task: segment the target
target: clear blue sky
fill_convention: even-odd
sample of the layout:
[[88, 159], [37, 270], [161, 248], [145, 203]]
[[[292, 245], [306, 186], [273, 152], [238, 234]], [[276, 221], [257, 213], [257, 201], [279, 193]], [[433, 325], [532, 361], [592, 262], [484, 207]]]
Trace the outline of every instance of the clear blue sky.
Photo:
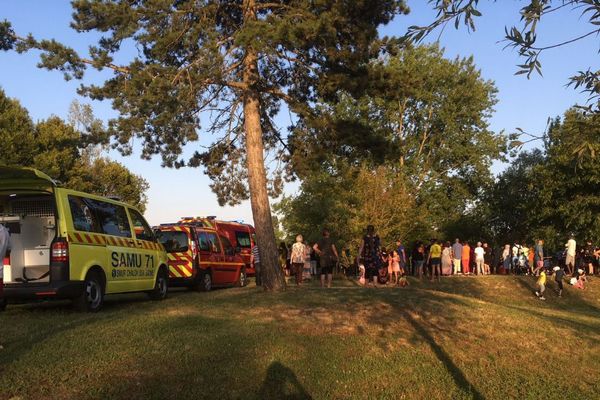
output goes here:
[[[513, 50], [503, 50], [503, 44], [498, 42], [503, 38], [505, 25], [518, 23], [518, 10], [525, 2], [504, 0], [496, 2], [481, 2], [482, 17], [478, 19], [476, 32], [469, 34], [463, 27], [457, 32], [449, 25], [439, 39], [449, 58], [472, 55], [484, 78], [494, 80], [499, 90], [496, 110], [490, 122], [491, 128], [496, 131], [506, 130], [511, 133], [517, 126], [535, 134], [543, 131], [548, 117], [559, 115], [575, 103], [585, 103], [586, 97], [565, 86], [569, 77], [577, 71], [597, 66], [598, 39], [593, 37], [561, 49], [549, 52], [542, 57], [544, 77], [534, 76], [530, 80], [513, 75], [520, 60]], [[143, 162], [138, 154], [125, 158], [111, 151], [110, 157], [121, 162], [134, 172], [142, 176], [150, 182], [149, 202], [146, 214], [151, 224], [171, 221], [185, 215], [216, 215], [222, 218], [252, 221], [249, 202], [233, 208], [219, 206], [201, 169], [163, 169], [159, 158]], [[64, 82], [61, 73], [37, 69], [38, 55], [33, 53], [19, 55], [13, 52], [0, 52], [0, 85], [10, 97], [18, 99], [30, 112], [34, 120], [44, 119], [53, 114], [66, 118], [70, 102], [75, 99], [85, 103], [91, 102], [87, 99], [77, 97], [76, 89], [81, 83], [76, 81]], [[71, 10], [69, 1], [2, 0], [0, 20], [9, 19], [19, 34], [33, 33], [38, 38], [54, 38], [71, 46], [85, 54], [88, 45], [94, 43], [95, 34], [79, 34], [69, 28]], [[541, 24], [539, 32], [543, 44], [548, 44], [583, 33], [586, 26], [577, 14], [557, 13]], [[402, 35], [409, 25], [424, 25], [435, 17], [425, 0], [409, 0], [411, 15], [399, 17], [389, 25], [381, 28], [381, 33], [387, 35]], [[109, 103], [93, 102], [95, 116], [105, 120], [114, 114]], [[110, 72], [101, 73], [90, 70], [84, 82], [101, 82]], [[290, 123], [286, 116], [277, 121], [283, 129]], [[499, 171], [503, 166], [495, 164], [494, 171]], [[295, 191], [296, 185], [287, 188], [288, 192]], [[186, 150], [193, 151], [195, 145], [191, 144]], [[437, 34], [431, 36], [430, 41], [438, 38]]]

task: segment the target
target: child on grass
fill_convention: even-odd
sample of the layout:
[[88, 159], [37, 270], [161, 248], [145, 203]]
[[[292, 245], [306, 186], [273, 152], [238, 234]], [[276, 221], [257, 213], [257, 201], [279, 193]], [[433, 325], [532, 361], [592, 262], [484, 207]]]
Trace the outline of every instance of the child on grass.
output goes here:
[[539, 288], [539, 290], [535, 292], [536, 296], [541, 300], [546, 300], [544, 296], [546, 281], [546, 273], [544, 269], [542, 269], [542, 270], [539, 277], [537, 281], [537, 284]]
[[574, 285], [574, 287], [580, 289], [584, 290], [585, 288], [585, 283], [587, 282], [587, 278], [584, 270], [582, 269], [578, 269], [577, 272], [577, 280]]

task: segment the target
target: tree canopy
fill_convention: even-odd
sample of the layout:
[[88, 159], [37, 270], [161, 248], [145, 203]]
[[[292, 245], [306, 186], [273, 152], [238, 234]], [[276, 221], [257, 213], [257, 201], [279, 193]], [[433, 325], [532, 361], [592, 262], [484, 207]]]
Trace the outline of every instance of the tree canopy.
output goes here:
[[[579, 241], [587, 240], [600, 241], [600, 201], [597, 193], [600, 186], [600, 169], [597, 162], [588, 157], [577, 157], [578, 152], [587, 151], [592, 155], [600, 150], [600, 119], [596, 113], [588, 114], [579, 109], [574, 108], [567, 111], [563, 117], [552, 120], [544, 137], [544, 148], [522, 152], [498, 178], [493, 185], [489, 185], [483, 192], [480, 200], [468, 216], [459, 220], [463, 228], [467, 220], [475, 225], [485, 227], [484, 233], [498, 243], [511, 243], [515, 241], [532, 243], [536, 239], [544, 239], [550, 248], [560, 249], [569, 235], [574, 234]], [[583, 149], [582, 142], [587, 143]]]
[[470, 58], [450, 60], [444, 58], [442, 50], [435, 46], [422, 46], [415, 48], [396, 49], [393, 56], [380, 57], [369, 65], [370, 84], [365, 95], [357, 99], [341, 93], [335, 101], [319, 103], [319, 120], [299, 125], [290, 140], [294, 148], [294, 164], [302, 180], [299, 195], [280, 204], [279, 210], [285, 215], [284, 224], [290, 235], [327, 225], [346, 242], [360, 238], [367, 223], [376, 224], [383, 238], [391, 241], [440, 232], [446, 222], [463, 214], [468, 205], [478, 197], [481, 186], [493, 182], [489, 169], [492, 160], [501, 158], [506, 150], [506, 136], [489, 131], [487, 121], [494, 107], [496, 90], [492, 82], [484, 81]]
[[105, 196], [115, 196], [126, 202], [139, 208], [144, 212], [147, 200], [145, 193], [149, 186], [146, 180], [134, 174], [121, 164], [101, 156], [94, 146], [85, 145], [85, 135], [74, 126], [55, 116], [34, 124], [26, 109], [16, 100], [8, 97], [0, 89], [0, 150], [3, 165], [9, 165], [31, 167], [41, 170], [67, 188]]

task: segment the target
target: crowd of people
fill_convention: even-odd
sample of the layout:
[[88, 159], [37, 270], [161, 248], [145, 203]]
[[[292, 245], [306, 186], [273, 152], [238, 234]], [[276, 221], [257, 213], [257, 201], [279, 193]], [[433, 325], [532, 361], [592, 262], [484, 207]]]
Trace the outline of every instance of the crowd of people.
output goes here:
[[570, 237], [565, 245], [564, 250], [552, 255], [546, 251], [543, 240], [538, 240], [534, 243], [517, 242], [496, 247], [490, 245], [484, 241], [471, 242], [457, 238], [453, 242], [431, 239], [427, 242], [418, 240], [411, 248], [406, 247], [401, 240], [397, 240], [394, 245], [387, 249], [383, 246], [374, 226], [369, 225], [353, 262], [350, 261], [350, 250], [346, 248], [339, 254], [328, 230], [323, 230], [323, 237], [316, 243], [305, 243], [301, 235], [297, 235], [295, 244], [288, 246], [282, 242], [279, 249], [281, 264], [287, 275], [294, 276], [298, 286], [306, 280], [321, 275], [321, 286], [331, 287], [332, 275], [336, 268], [347, 275], [356, 277], [361, 284], [366, 286], [395, 285], [403, 287], [408, 285], [407, 276], [412, 275], [421, 280], [439, 281], [441, 277], [455, 275], [478, 276], [493, 274], [524, 274], [538, 277], [538, 295], [543, 301], [547, 275], [552, 274], [559, 283], [559, 295], [561, 295], [563, 277], [570, 276], [569, 283], [584, 290], [588, 275], [600, 274], [600, 249], [589, 241], [583, 246], [578, 246], [574, 237]]

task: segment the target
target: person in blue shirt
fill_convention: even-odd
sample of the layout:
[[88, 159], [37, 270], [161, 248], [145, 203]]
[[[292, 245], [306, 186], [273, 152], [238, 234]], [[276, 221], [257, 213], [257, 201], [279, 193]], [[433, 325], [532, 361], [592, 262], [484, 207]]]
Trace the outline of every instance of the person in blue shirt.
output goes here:
[[452, 246], [452, 253], [454, 269], [454, 274], [457, 274], [461, 272], [461, 265], [462, 253], [463, 247], [459, 239], [457, 238]]

